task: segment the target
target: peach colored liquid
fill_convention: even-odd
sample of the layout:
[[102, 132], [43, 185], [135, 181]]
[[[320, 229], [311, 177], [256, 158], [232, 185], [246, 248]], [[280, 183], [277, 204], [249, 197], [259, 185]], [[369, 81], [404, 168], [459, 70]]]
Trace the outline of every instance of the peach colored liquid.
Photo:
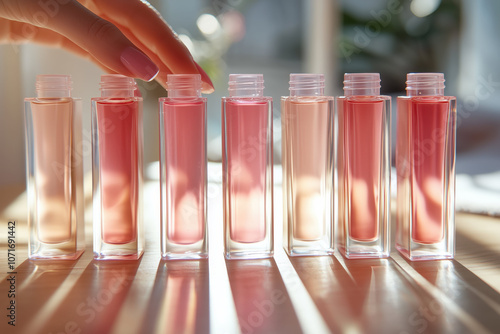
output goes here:
[[382, 162], [382, 144], [384, 101], [372, 97], [364, 98], [360, 97], [344, 100], [344, 124], [347, 135], [344, 149], [346, 169], [344, 177], [347, 177], [346, 188], [349, 203], [348, 207], [349, 221], [349, 234], [352, 239], [359, 241], [371, 241], [378, 238], [379, 224], [380, 190], [381, 182], [380, 178]]
[[193, 100], [193, 102], [163, 102], [165, 138], [165, 149], [167, 208], [166, 212], [167, 218], [167, 236], [169, 241], [179, 244], [191, 244], [202, 240], [205, 228], [205, 196], [206, 174], [206, 137], [205, 128], [206, 120], [205, 103], [201, 100]]
[[269, 113], [267, 101], [240, 101], [236, 102], [228, 100], [226, 104], [225, 135], [223, 139], [226, 143], [228, 175], [224, 188], [228, 190], [226, 194], [228, 205], [225, 209], [230, 218], [230, 237], [233, 242], [252, 243], [264, 240], [266, 233], [266, 189], [265, 184], [266, 178], [268, 140], [267, 135]]
[[71, 219], [72, 209], [74, 209], [71, 190], [72, 132], [72, 99], [54, 98], [54, 102], [46, 102], [50, 99], [45, 98], [43, 103], [32, 102], [33, 141], [34, 145], [36, 208], [36, 221], [39, 241], [45, 243], [61, 243], [71, 239]]
[[410, 158], [412, 162], [413, 170], [410, 181], [412, 185], [411, 190], [412, 216], [412, 238], [414, 242], [426, 244], [435, 243], [441, 241], [444, 235], [443, 210], [443, 190], [444, 178], [445, 146], [444, 139], [449, 117], [449, 101], [439, 97], [414, 97], [409, 100], [411, 132], [412, 137], [401, 139], [409, 141]]
[[287, 175], [288, 189], [291, 203], [287, 207], [292, 211], [287, 214], [293, 221], [293, 238], [305, 241], [319, 240], [326, 234], [325, 225], [326, 201], [324, 197], [326, 178], [330, 175], [327, 170], [328, 166], [328, 157], [327, 146], [329, 141], [328, 134], [330, 118], [328, 101], [312, 101], [308, 98], [308, 102], [299, 101], [287, 101], [288, 105], [286, 109], [285, 121], [286, 131], [286, 155]]
[[97, 115], [99, 130], [99, 173], [101, 197], [101, 203], [102, 241], [109, 244], [124, 244], [134, 241], [137, 236], [137, 218], [139, 191], [138, 178], [138, 149], [139, 105], [137, 101], [123, 100], [97, 102]]

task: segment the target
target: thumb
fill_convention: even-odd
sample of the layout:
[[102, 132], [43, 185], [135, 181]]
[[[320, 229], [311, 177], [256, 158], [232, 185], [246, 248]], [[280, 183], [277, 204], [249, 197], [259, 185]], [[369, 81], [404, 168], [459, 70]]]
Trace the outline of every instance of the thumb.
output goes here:
[[8, 19], [26, 22], [55, 31], [71, 40], [76, 44], [91, 54], [105, 66], [114, 71], [124, 75], [138, 78], [147, 81], [154, 79], [159, 70], [153, 61], [128, 40], [116, 26], [94, 14], [78, 2], [71, 0], [66, 2], [51, 0], [44, 1], [32, 0], [8, 1], [0, 1], [0, 16]]

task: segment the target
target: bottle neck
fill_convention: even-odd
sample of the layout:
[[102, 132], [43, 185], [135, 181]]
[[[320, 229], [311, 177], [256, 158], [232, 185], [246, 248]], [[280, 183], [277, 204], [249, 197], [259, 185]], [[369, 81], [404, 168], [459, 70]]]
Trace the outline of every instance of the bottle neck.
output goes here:
[[263, 97], [264, 83], [263, 74], [230, 74], [229, 79], [229, 89], [228, 87], [230, 97]]
[[323, 96], [324, 92], [325, 82], [324, 75], [320, 74], [304, 74], [292, 73], [290, 75], [289, 88], [290, 92], [290, 96]]
[[443, 73], [408, 73], [407, 75], [406, 88], [407, 96], [444, 96], [445, 81]]
[[201, 91], [202, 83], [200, 74], [172, 74], [167, 76], [167, 85], [168, 97], [172, 98], [189, 97], [201, 97]]
[[71, 76], [67, 75], [37, 75], [36, 80], [36, 92], [38, 98], [58, 98], [71, 97], [72, 83]]
[[376, 96], [380, 95], [380, 73], [344, 73], [344, 96]]
[[134, 97], [134, 92], [137, 87], [136, 83], [134, 79], [129, 77], [117, 74], [107, 74], [101, 76], [100, 89], [101, 93], [101, 97]]

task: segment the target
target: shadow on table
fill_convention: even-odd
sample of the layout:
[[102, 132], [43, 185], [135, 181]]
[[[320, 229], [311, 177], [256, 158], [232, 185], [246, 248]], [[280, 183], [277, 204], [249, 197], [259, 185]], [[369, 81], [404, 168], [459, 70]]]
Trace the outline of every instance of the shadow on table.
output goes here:
[[248, 333], [301, 333], [301, 328], [289, 296], [274, 259], [247, 260], [226, 260], [226, 265], [230, 284], [241, 331], [243, 334]]
[[[40, 260], [36, 261], [26, 260], [15, 269], [16, 274], [7, 276], [15, 276], [15, 282], [16, 322], [16, 326], [20, 331], [29, 332], [26, 329], [39, 319], [45, 320], [50, 310], [47, 310], [45, 306], [49, 300], [56, 298], [58, 291], [64, 290], [66, 286], [64, 282], [68, 279], [78, 260], [71, 261], [49, 260]], [[10, 282], [6, 280], [2, 280], [0, 286], [0, 290], [8, 294]], [[2, 327], [5, 322], [2, 321]], [[42, 323], [37, 324], [42, 326]]]
[[[409, 265], [450, 300], [453, 305], [455, 312], [469, 328], [475, 332], [498, 332], [498, 327], [500, 324], [500, 294], [461, 264], [455, 260], [444, 260], [440, 261], [428, 261], [414, 262], [406, 261]], [[439, 315], [442, 310], [437, 308], [435, 314]]]
[[35, 327], [40, 328], [43, 333], [75, 332], [90, 333], [107, 333], [111, 331], [128, 294], [141, 260], [127, 261], [100, 261], [92, 260], [88, 265], [67, 294], [59, 296], [60, 300], [56, 301], [57, 305], [46, 305], [45, 309], [53, 307], [55, 311], [48, 317], [46, 322]]
[[158, 267], [156, 277], [144, 320], [140, 332], [147, 333], [210, 333], [209, 302], [209, 279], [208, 260], [170, 261], [162, 260]]
[[407, 333], [436, 332], [450, 332], [457, 333], [463, 331], [463, 325], [450, 312], [443, 312], [441, 317], [430, 315], [430, 309], [437, 301], [429, 292], [419, 285], [392, 259], [363, 259], [349, 260], [339, 259], [333, 257], [291, 257], [290, 260], [328, 326], [334, 332]]

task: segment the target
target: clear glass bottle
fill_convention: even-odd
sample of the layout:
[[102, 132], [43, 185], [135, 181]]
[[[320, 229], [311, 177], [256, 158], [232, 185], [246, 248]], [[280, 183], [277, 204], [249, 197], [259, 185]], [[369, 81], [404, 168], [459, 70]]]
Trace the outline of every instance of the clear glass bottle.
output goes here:
[[420, 260], [450, 259], [454, 257], [455, 241], [455, 161], [456, 139], [456, 97], [444, 96], [444, 75], [440, 73], [408, 73], [406, 84], [407, 96], [398, 97], [397, 106], [397, 134], [396, 157], [397, 179], [397, 216], [396, 247], [402, 255], [413, 261]]
[[29, 209], [28, 222], [30, 232], [29, 255], [30, 259], [76, 259], [84, 252], [84, 212], [81, 101], [81, 99], [71, 98], [72, 81], [69, 75], [38, 75], [36, 79], [37, 98], [25, 98], [25, 122], [28, 202]]
[[229, 79], [229, 97], [222, 98], [222, 132], [223, 176], [224, 227], [225, 241], [225, 255], [227, 259], [252, 258], [264, 258], [273, 256], [273, 181], [272, 118], [272, 98], [263, 96], [264, 82], [262, 74], [230, 74]]
[[390, 189], [391, 153], [390, 129], [391, 121], [391, 97], [380, 95], [380, 75], [376, 73], [346, 73], [344, 77], [344, 96], [337, 97], [338, 133], [338, 159], [337, 163], [338, 179], [338, 249], [347, 258], [384, 258], [389, 256], [390, 248], [389, 240], [390, 216]]
[[324, 76], [320, 74], [290, 74], [290, 96], [281, 98], [282, 140], [283, 204], [284, 247], [290, 256], [311, 255], [325, 255], [332, 254], [334, 250], [334, 208], [333, 204], [334, 128], [333, 97], [324, 95]]
[[94, 258], [99, 259], [138, 259], [142, 255], [144, 247], [142, 198], [143, 194], [143, 147], [142, 98], [133, 96], [136, 86], [133, 78], [115, 74], [102, 75], [100, 84], [101, 96], [92, 100], [93, 200], [93, 212]]
[[167, 76], [167, 82], [168, 98], [159, 98], [160, 144], [161, 219], [161, 246], [163, 259], [189, 259], [206, 258], [208, 254], [208, 248], [206, 214], [207, 206], [206, 198], [207, 184], [207, 154], [206, 125], [207, 119], [206, 98], [201, 97], [201, 76], [197, 74], [177, 74]]

